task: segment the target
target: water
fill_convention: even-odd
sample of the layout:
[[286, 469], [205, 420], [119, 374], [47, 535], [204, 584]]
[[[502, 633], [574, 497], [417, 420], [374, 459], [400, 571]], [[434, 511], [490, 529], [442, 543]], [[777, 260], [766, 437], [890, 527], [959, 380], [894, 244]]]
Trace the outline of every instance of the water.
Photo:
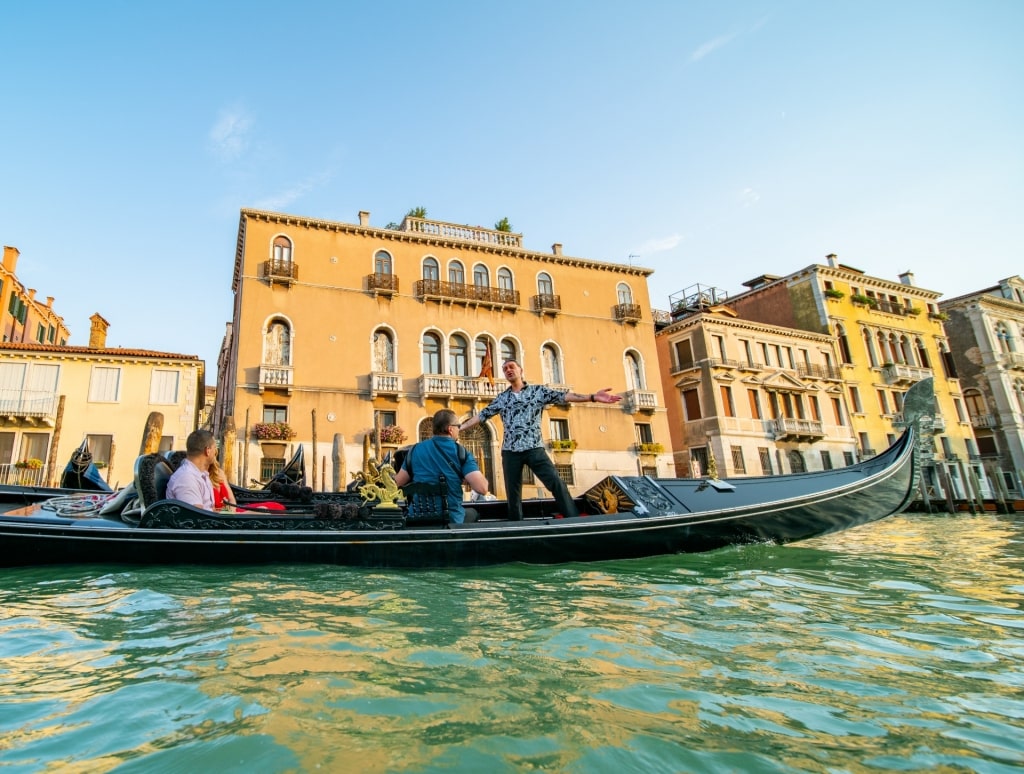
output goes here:
[[710, 772], [1020, 771], [1024, 764], [1024, 517], [910, 515], [794, 546], [755, 546], [650, 560], [550, 567], [516, 565], [480, 570], [378, 572], [331, 567], [153, 568], [65, 567], [2, 571], [0, 638], [0, 767], [6, 771], [147, 772], [411, 771]]

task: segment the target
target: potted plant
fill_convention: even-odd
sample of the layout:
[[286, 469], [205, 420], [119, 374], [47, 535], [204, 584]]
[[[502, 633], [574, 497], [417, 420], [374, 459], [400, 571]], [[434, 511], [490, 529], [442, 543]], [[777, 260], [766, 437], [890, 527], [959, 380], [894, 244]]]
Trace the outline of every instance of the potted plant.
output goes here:
[[930, 312], [928, 316], [931, 319], [941, 321], [947, 321], [949, 318], [947, 313], [939, 311], [941, 312]]
[[842, 291], [834, 288], [827, 288], [824, 292], [825, 296], [829, 298], [835, 299], [839, 299], [843, 298], [846, 294]]
[[556, 463], [565, 464], [571, 463], [573, 450], [577, 447], [577, 442], [572, 439], [551, 439], [551, 447], [554, 453], [554, 459]]
[[664, 447], [661, 443], [655, 442], [639, 443], [639, 453], [647, 455], [654, 455], [664, 453]]
[[15, 467], [19, 469], [30, 470], [40, 470], [43, 466], [42, 460], [35, 458], [31, 458], [22, 460], [15, 463]]
[[851, 295], [851, 301], [858, 304], [863, 304], [873, 308], [878, 307], [878, 301], [874, 298], [861, 294]]
[[907, 315], [915, 316], [920, 314], [922, 310], [920, 307], [908, 306], [904, 308]]
[[296, 436], [296, 432], [286, 422], [260, 422], [253, 425], [253, 435], [261, 444], [265, 458], [283, 459], [286, 446], [285, 442], [292, 439]]
[[397, 446], [405, 441], [407, 437], [406, 433], [400, 426], [394, 425], [386, 425], [379, 428], [379, 439], [381, 444]]

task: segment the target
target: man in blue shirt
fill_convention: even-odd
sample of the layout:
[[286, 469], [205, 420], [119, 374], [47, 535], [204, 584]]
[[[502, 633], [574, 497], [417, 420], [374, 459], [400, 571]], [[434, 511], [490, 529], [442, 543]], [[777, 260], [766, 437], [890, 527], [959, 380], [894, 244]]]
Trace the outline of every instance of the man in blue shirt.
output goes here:
[[448, 501], [451, 521], [455, 524], [476, 521], [476, 511], [464, 508], [462, 485], [463, 480], [473, 491], [482, 496], [488, 493], [488, 481], [480, 471], [474, 456], [455, 441], [460, 429], [456, 414], [452, 410], [444, 409], [435, 413], [432, 421], [433, 437], [414, 446], [406, 456], [401, 469], [394, 479], [399, 488], [411, 482], [437, 483], [440, 475], [444, 475], [449, 491]]
[[500, 414], [504, 428], [502, 447], [502, 462], [508, 506], [508, 518], [522, 520], [522, 468], [528, 466], [553, 495], [562, 514], [567, 517], [578, 516], [578, 511], [568, 490], [544, 449], [541, 434], [541, 418], [543, 409], [548, 405], [575, 402], [589, 402], [613, 404], [621, 400], [621, 396], [613, 394], [606, 388], [588, 395], [526, 383], [521, 365], [514, 358], [503, 362], [502, 371], [510, 386], [502, 392], [476, 416], [461, 424], [460, 430], [466, 430], [491, 417]]

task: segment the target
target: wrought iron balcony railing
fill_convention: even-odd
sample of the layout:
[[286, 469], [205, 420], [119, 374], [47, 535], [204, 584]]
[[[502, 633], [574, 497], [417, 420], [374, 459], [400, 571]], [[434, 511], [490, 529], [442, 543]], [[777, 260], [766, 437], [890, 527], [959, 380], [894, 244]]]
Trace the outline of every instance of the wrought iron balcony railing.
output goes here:
[[443, 301], [450, 301], [467, 304], [481, 304], [494, 307], [502, 307], [511, 308], [519, 306], [519, 292], [496, 287], [474, 285], [436, 280], [423, 279], [416, 282], [414, 286], [415, 295], [424, 299]]
[[635, 323], [641, 321], [641, 308], [639, 304], [624, 303], [614, 306], [614, 315], [616, 320], [622, 322]]
[[399, 291], [399, 280], [396, 274], [384, 273], [374, 273], [367, 276], [367, 289], [377, 294], [384, 295], [390, 295]]
[[560, 296], [552, 294], [539, 294], [531, 297], [531, 306], [534, 311], [550, 314], [558, 314], [561, 310]]
[[841, 376], [838, 369], [831, 366], [825, 366], [817, 364], [797, 363], [797, 374], [803, 378], [813, 378], [829, 380], [841, 380]]
[[272, 259], [265, 261], [262, 265], [262, 278], [274, 282], [281, 282], [285, 284], [290, 284], [298, 279], [298, 266], [293, 261], [287, 260]]

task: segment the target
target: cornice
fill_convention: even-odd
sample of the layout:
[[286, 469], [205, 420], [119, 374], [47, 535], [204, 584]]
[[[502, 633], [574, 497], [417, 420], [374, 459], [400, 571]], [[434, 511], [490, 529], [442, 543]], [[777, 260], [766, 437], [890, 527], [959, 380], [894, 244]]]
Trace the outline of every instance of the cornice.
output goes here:
[[0, 347], [0, 359], [8, 359], [31, 356], [42, 359], [61, 360], [99, 360], [110, 361], [149, 360], [178, 361], [190, 365], [203, 363], [197, 356], [140, 349], [106, 348], [101, 349], [85, 347], [48, 345], [42, 344], [5, 342]]
[[778, 326], [742, 318], [726, 317], [718, 316], [711, 313], [704, 312], [684, 318], [656, 332], [656, 336], [664, 336], [683, 332], [688, 326], [701, 327], [707, 329], [717, 324], [722, 327], [767, 334], [772, 334], [791, 339], [801, 339], [818, 343], [829, 343], [834, 339], [831, 335], [782, 326]]

